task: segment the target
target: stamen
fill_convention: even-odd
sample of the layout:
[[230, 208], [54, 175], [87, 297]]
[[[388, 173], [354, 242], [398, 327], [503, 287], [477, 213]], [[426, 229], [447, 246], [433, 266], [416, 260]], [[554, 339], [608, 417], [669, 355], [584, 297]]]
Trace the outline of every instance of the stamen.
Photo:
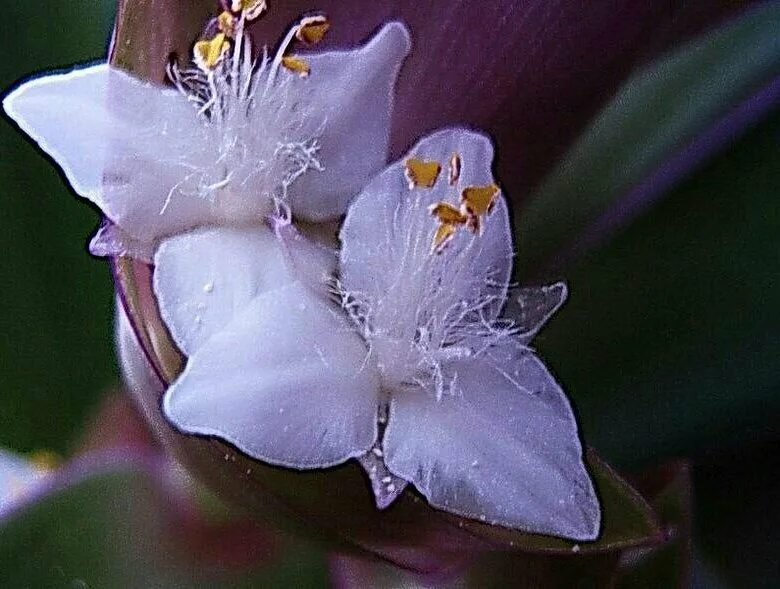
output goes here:
[[247, 21], [252, 21], [259, 17], [267, 8], [267, 4], [266, 0], [232, 0], [231, 10], [235, 13], [243, 13], [243, 14]]
[[[293, 57], [289, 59], [285, 59], [285, 54], [300, 30], [303, 20], [293, 26], [288, 32], [282, 41], [275, 55], [272, 63], [267, 81], [267, 86], [272, 87], [275, 82], [279, 67], [283, 66], [299, 73], [304, 77], [310, 73], [310, 67], [306, 62], [299, 58]], [[294, 66], [302, 66], [297, 71]], [[300, 71], [305, 69], [305, 74]]]
[[449, 223], [441, 223], [438, 227], [434, 235], [431, 248], [431, 254], [441, 254], [454, 236], [457, 230], [457, 225]]
[[434, 160], [428, 161], [415, 158], [410, 158], [405, 163], [405, 171], [406, 177], [409, 183], [409, 189], [412, 190], [416, 187], [431, 188], [435, 185], [441, 171], [441, 164]]
[[449, 177], [448, 179], [450, 187], [456, 185], [460, 177], [462, 166], [462, 162], [461, 157], [458, 153], [454, 153], [451, 158], [449, 164]]
[[283, 56], [280, 63], [287, 69], [303, 77], [307, 77], [311, 71], [309, 64], [302, 58], [295, 56]]
[[430, 214], [436, 216], [441, 223], [454, 225], [465, 224], [468, 220], [468, 216], [463, 211], [448, 203], [442, 202], [428, 206]]
[[481, 234], [482, 228], [480, 217], [488, 214], [492, 211], [500, 191], [499, 187], [494, 184], [483, 186], [473, 186], [467, 187], [462, 191], [461, 198], [462, 205], [469, 217], [468, 226], [472, 232]]
[[308, 45], [313, 45], [319, 43], [330, 28], [330, 24], [326, 16], [322, 15], [316, 15], [314, 16], [304, 17], [301, 21], [295, 35], [296, 39]]
[[29, 458], [32, 465], [39, 471], [45, 472], [54, 470], [56, 468], [61, 464], [62, 460], [57, 454], [49, 450], [36, 450], [30, 454]]
[[196, 65], [203, 71], [208, 72], [213, 70], [224, 58], [230, 48], [230, 44], [224, 33], [218, 33], [213, 39], [198, 41], [193, 48], [193, 59]]
[[223, 11], [217, 18], [217, 24], [220, 31], [228, 37], [233, 38], [236, 32], [237, 19], [230, 11]]
[[461, 201], [465, 206], [470, 215], [484, 215], [490, 213], [500, 192], [499, 186], [493, 184], [483, 186], [470, 186], [465, 188], [462, 192]]

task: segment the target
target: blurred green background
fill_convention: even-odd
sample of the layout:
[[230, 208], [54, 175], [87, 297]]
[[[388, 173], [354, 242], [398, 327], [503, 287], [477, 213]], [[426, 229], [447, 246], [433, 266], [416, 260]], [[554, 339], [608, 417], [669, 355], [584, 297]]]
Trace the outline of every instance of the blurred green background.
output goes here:
[[[636, 468], [681, 455], [693, 458], [700, 586], [771, 587], [780, 585], [780, 562], [777, 557], [780, 525], [779, 439], [780, 269], [780, 116], [776, 111], [668, 194], [665, 200], [612, 240], [578, 262], [567, 275], [571, 291], [570, 303], [539, 339], [538, 346], [574, 398], [588, 442], [620, 467]], [[5, 119], [0, 124], [0, 278], [0, 445], [25, 452], [45, 448], [66, 454], [88, 413], [118, 380], [113, 341], [113, 290], [107, 263], [89, 257], [85, 246], [98, 221], [97, 212], [70, 192], [57, 169]], [[26, 75], [93, 59], [104, 54], [112, 25], [114, 2], [76, 0], [46, 4], [6, 3], [0, 25], [4, 57], [0, 63], [0, 89], [6, 89]], [[651, 122], [663, 113], [646, 113]]]
[[[3, 201], [0, 210], [0, 275], [4, 283], [0, 297], [0, 444], [24, 451], [46, 448], [64, 452], [85, 416], [106, 389], [118, 383], [112, 332], [113, 294], [107, 263], [93, 259], [85, 252], [88, 238], [98, 223], [98, 214], [83, 202], [77, 202], [58, 171], [6, 118], [0, 124], [0, 183]], [[29, 3], [4, 3], [0, 29], [4, 57], [0, 64], [0, 87], [4, 90], [26, 75], [97, 58], [105, 53], [113, 22], [114, 4], [107, 1], [75, 0], [67, 2]]]

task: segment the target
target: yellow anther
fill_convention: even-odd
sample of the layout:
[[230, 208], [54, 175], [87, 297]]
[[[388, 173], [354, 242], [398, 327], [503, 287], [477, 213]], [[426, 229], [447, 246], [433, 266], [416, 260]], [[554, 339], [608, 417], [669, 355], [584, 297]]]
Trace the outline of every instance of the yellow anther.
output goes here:
[[499, 187], [493, 184], [482, 186], [473, 186], [467, 187], [462, 191], [461, 198], [462, 207], [464, 208], [468, 216], [468, 227], [475, 233], [481, 233], [482, 230], [481, 217], [490, 213], [500, 193]]
[[29, 456], [29, 461], [39, 471], [47, 472], [55, 469], [61, 462], [60, 457], [52, 451], [48, 450], [39, 450], [32, 452]]
[[468, 216], [460, 209], [448, 203], [440, 202], [429, 206], [429, 211], [433, 216], [437, 217], [440, 223], [458, 225], [465, 224], [468, 220]]
[[193, 51], [193, 57], [196, 64], [201, 70], [208, 71], [213, 69], [219, 64], [230, 49], [230, 44], [226, 37], [225, 33], [218, 33], [213, 39], [198, 41], [195, 45]]
[[219, 30], [227, 36], [231, 38], [235, 36], [237, 21], [236, 17], [230, 11], [223, 11], [217, 18], [217, 23]]
[[434, 160], [428, 161], [415, 158], [410, 158], [405, 163], [405, 174], [408, 181], [410, 191], [416, 187], [432, 188], [435, 184], [441, 171], [441, 167], [440, 163]]
[[304, 59], [294, 56], [284, 56], [281, 60], [282, 65], [287, 69], [303, 77], [307, 77], [310, 73], [310, 66]]
[[467, 187], [462, 191], [461, 200], [470, 214], [477, 215], [485, 215], [491, 211], [500, 192], [499, 187], [495, 184], [481, 186], [471, 186]]
[[267, 0], [232, 0], [231, 8], [234, 13], [242, 13], [247, 21], [251, 21], [259, 17], [267, 8]]
[[449, 163], [448, 178], [449, 185], [452, 186], [456, 185], [460, 177], [462, 165], [461, 157], [458, 153], [454, 153], [451, 158]]
[[313, 45], [319, 43], [330, 28], [330, 24], [327, 18], [323, 15], [315, 15], [317, 16], [304, 17], [299, 24], [295, 35], [298, 40], [308, 45]]
[[458, 208], [451, 204], [444, 202], [439, 202], [429, 206], [429, 212], [436, 217], [439, 223], [433, 238], [431, 249], [431, 253], [440, 254], [452, 239], [459, 228], [468, 223], [469, 217], [466, 213], [464, 207]]
[[431, 254], [441, 254], [454, 236], [457, 230], [457, 225], [447, 223], [443, 223], [438, 226], [433, 238], [431, 249]]

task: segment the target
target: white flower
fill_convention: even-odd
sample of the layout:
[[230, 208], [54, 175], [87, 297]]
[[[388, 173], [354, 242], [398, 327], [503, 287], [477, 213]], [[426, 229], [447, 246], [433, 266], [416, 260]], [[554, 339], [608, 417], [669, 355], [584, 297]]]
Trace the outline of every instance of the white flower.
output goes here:
[[[151, 252], [158, 239], [201, 226], [260, 224], [279, 200], [301, 218], [315, 222], [338, 217], [369, 178], [386, 164], [394, 84], [401, 64], [409, 50], [409, 34], [401, 23], [388, 23], [366, 45], [354, 50], [287, 56], [288, 46], [305, 30], [314, 29], [311, 16], [292, 28], [276, 55], [253, 61], [247, 37], [243, 35], [243, 20], [264, 3], [249, 3], [238, 21], [229, 24], [233, 42], [223, 33], [196, 45], [195, 54], [200, 68], [170, 71], [178, 89], [149, 84], [104, 63], [28, 81], [9, 94], [2, 103], [7, 113], [60, 165], [74, 190], [98, 206], [115, 227], [103, 229], [95, 246], [98, 253]], [[208, 55], [217, 43], [217, 54]]]
[[465, 516], [529, 531], [585, 540], [598, 536], [600, 509], [583, 461], [575, 420], [565, 394], [527, 344], [566, 296], [563, 285], [521, 291], [514, 320], [499, 317], [505, 305], [513, 255], [507, 209], [491, 176], [492, 146], [485, 136], [455, 128], [428, 137], [370, 182], [351, 206], [342, 229], [337, 283], [330, 285], [340, 305], [328, 301], [323, 293], [333, 256], [299, 235], [291, 226], [279, 222], [274, 233], [252, 229], [209, 229], [168, 239], [157, 252], [154, 285], [163, 317], [177, 343], [188, 356], [186, 368], [165, 394], [163, 408], [170, 421], [184, 432], [219, 436], [251, 456], [270, 463], [299, 469], [327, 467], [357, 457], [368, 472], [380, 508], [389, 505], [410, 482], [435, 506]]

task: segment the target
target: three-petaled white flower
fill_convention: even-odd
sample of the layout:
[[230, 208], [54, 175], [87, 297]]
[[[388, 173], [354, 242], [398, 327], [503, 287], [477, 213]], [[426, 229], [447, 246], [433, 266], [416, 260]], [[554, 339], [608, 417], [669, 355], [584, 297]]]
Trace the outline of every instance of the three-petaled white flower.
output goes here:
[[[292, 40], [316, 40], [327, 27], [321, 17], [309, 17], [291, 29], [276, 55], [254, 62], [242, 26], [266, 7], [262, 0], [236, 1], [220, 16], [207, 38], [195, 45], [196, 69], [170, 72], [178, 90], [149, 85], [105, 64], [26, 82], [4, 100], [5, 110], [60, 164], [76, 192], [96, 203], [111, 222], [92, 243], [95, 252], [154, 257], [154, 288], [161, 314], [174, 340], [189, 361], [164, 396], [163, 409], [170, 422], [186, 433], [218, 436], [256, 459], [296, 469], [323, 468], [357, 458], [368, 474], [378, 507], [388, 507], [410, 482], [436, 507], [488, 522], [580, 540], [594, 539], [599, 531], [600, 509], [583, 461], [575, 420], [565, 395], [528, 344], [565, 297], [564, 285], [524, 290], [507, 303], [513, 253], [507, 208], [491, 173], [493, 150], [488, 138], [466, 129], [445, 129], [419, 142], [407, 157], [374, 176], [385, 165], [394, 83], [410, 42], [405, 26], [391, 22], [360, 50], [293, 56], [285, 54]], [[348, 213], [340, 234], [341, 247], [302, 235], [292, 223], [291, 210], [296, 220], [323, 221]]]
[[[219, 436], [259, 460], [294, 468], [321, 468], [358, 458], [370, 476], [379, 507], [386, 507], [411, 482], [435, 506], [466, 516], [529, 531], [592, 540], [599, 529], [599, 505], [584, 466], [574, 417], [563, 392], [527, 344], [565, 297], [564, 285], [522, 291], [516, 320], [502, 319], [513, 255], [507, 208], [491, 179], [492, 147], [487, 137], [462, 129], [450, 129], [431, 135], [370, 182], [350, 208], [342, 228], [339, 259], [298, 234], [291, 226], [279, 221], [275, 230], [208, 229], [167, 239], [156, 253], [154, 287], [164, 319], [189, 362], [164, 397], [164, 412], [184, 432]], [[327, 276], [337, 264], [337, 281], [328, 288]]]
[[170, 72], [179, 89], [149, 84], [105, 63], [28, 81], [9, 94], [2, 103], [7, 113], [61, 166], [75, 192], [95, 203], [112, 223], [100, 231], [93, 242], [93, 252], [102, 255], [129, 253], [147, 259], [160, 239], [202, 226], [262, 224], [279, 201], [303, 220], [320, 221], [343, 216], [349, 201], [386, 162], [394, 82], [411, 43], [406, 28], [398, 22], [386, 24], [366, 45], [355, 50], [314, 53], [298, 57], [286, 55], [289, 46], [312, 19], [304, 19], [292, 28], [275, 55], [252, 60], [248, 37], [241, 34], [247, 10], [231, 25], [235, 36], [232, 52], [226, 34], [220, 33], [194, 55], [202, 67]]

